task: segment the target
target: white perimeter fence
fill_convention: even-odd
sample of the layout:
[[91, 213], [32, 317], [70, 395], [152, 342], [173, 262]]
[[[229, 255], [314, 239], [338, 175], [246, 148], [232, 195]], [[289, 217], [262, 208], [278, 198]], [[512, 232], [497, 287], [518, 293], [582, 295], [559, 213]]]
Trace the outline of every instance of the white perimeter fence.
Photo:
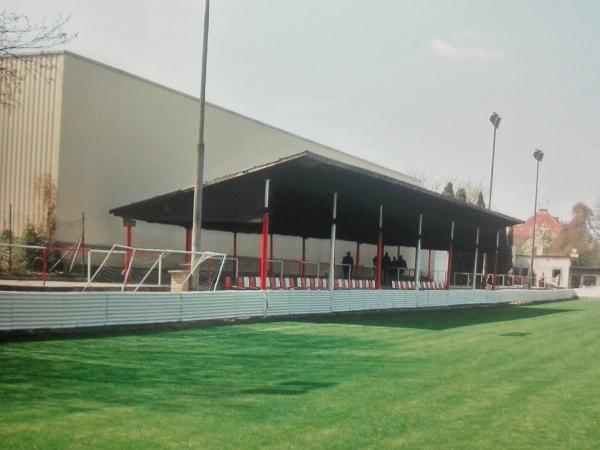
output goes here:
[[575, 291], [570, 289], [550, 290], [522, 290], [515, 289], [494, 291], [479, 290], [417, 291], [364, 290], [360, 291], [230, 291], [173, 293], [127, 292], [89, 293], [77, 292], [45, 293], [21, 292], [0, 292], [0, 330], [48, 329], [119, 325], [151, 324], [226, 319], [282, 316], [370, 310], [436, 308], [452, 306], [488, 305], [515, 302], [527, 303], [531, 302], [570, 299], [575, 297]]

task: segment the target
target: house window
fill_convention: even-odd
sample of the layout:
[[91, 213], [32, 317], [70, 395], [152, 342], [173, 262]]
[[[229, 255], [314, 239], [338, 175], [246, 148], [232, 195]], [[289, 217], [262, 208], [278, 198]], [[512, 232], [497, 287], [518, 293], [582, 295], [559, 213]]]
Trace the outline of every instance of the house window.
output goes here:
[[559, 269], [553, 269], [552, 272], [552, 279], [556, 281], [556, 283], [560, 283], [561, 277], [561, 270]]

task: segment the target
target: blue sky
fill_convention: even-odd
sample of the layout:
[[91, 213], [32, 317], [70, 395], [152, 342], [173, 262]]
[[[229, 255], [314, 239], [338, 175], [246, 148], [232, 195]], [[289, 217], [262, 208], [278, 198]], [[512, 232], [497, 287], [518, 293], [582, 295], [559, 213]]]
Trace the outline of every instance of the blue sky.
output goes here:
[[[540, 206], [567, 220], [572, 206], [578, 199], [593, 204], [600, 195], [600, 135], [596, 125], [600, 116], [600, 1], [452, 1], [212, 0], [207, 97], [212, 102], [401, 171], [424, 175], [430, 180], [454, 178], [489, 184], [492, 130], [487, 118], [495, 110], [504, 118], [498, 133], [493, 208], [525, 219], [533, 210], [535, 163], [531, 155], [536, 146], [547, 152], [541, 171]], [[37, 17], [71, 13], [70, 28], [79, 35], [67, 48], [197, 96], [199, 91], [203, 1], [115, 0], [0, 0], [0, 5]]]

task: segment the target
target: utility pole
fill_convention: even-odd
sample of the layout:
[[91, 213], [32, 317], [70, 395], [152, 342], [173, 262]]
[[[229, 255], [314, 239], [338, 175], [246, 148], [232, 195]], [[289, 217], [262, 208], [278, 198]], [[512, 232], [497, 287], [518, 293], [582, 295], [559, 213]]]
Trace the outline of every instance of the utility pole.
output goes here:
[[[202, 205], [203, 195], [205, 146], [204, 141], [205, 109], [206, 76], [209, 18], [210, 0], [205, 0], [202, 64], [201, 73], [200, 106], [199, 129], [199, 140], [197, 150], [197, 161], [194, 194], [193, 219], [192, 226], [192, 259], [191, 268], [195, 270], [198, 254], [201, 250]], [[197, 277], [194, 273], [191, 278], [190, 289], [197, 290]]]

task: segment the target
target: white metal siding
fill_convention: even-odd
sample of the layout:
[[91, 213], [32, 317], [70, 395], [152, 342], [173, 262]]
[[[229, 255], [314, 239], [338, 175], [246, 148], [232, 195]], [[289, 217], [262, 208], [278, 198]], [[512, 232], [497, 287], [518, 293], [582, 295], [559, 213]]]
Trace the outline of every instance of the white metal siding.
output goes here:
[[369, 310], [436, 308], [452, 305], [477, 305], [515, 302], [526, 303], [540, 301], [570, 299], [575, 297], [575, 291], [567, 289], [561, 290], [507, 290], [498, 291], [468, 290], [434, 291], [377, 291], [373, 290], [355, 291], [234, 291], [181, 293], [36, 293], [0, 292], [0, 330], [11, 330], [82, 327], [90, 326], [177, 322], [309, 314]]
[[36, 188], [36, 177], [50, 175], [56, 183], [58, 175], [58, 157], [60, 133], [60, 123], [63, 62], [63, 55], [47, 55], [48, 56], [25, 57], [34, 62], [27, 64], [13, 58], [2, 58], [0, 64], [10, 70], [16, 70], [21, 80], [20, 87], [16, 94], [16, 104], [14, 108], [0, 107], [0, 218], [2, 229], [8, 228], [9, 205], [13, 204], [13, 230], [18, 234], [27, 223], [40, 224], [44, 213], [39, 192]]

